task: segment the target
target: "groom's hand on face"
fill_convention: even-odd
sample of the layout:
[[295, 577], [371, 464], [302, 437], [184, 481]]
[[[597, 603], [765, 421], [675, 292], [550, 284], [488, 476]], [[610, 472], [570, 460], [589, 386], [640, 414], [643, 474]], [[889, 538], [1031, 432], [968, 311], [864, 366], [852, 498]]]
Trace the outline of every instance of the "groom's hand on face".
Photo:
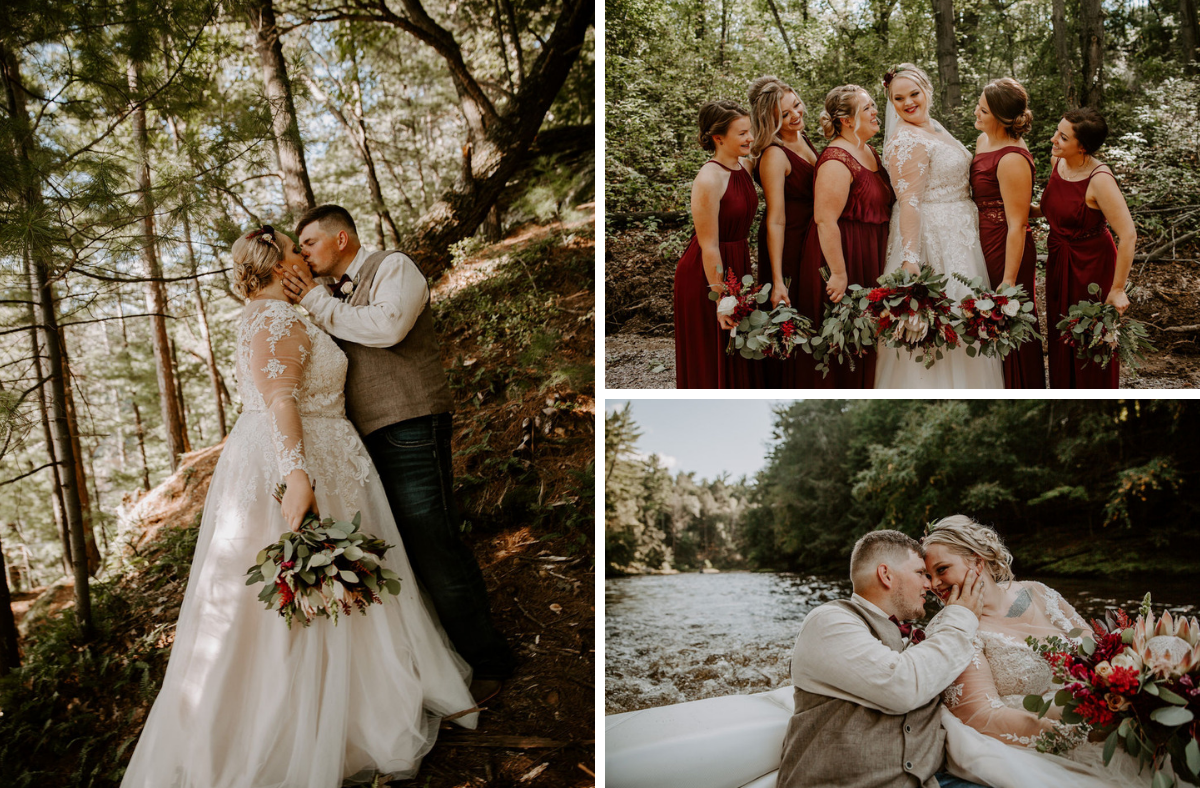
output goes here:
[[983, 576], [972, 567], [967, 573], [961, 586], [953, 586], [947, 602], [947, 606], [954, 605], [962, 606], [970, 610], [977, 618], [981, 615], [983, 604]]
[[284, 289], [289, 299], [294, 303], [299, 303], [316, 286], [308, 267], [292, 265], [285, 268], [284, 277]]

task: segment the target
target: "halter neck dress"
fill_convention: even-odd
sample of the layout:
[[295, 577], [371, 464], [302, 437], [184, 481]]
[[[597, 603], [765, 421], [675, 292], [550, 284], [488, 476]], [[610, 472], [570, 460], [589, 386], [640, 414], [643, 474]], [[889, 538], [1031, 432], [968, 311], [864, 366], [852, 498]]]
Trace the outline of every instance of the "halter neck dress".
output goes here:
[[[772, 146], [784, 151], [792, 168], [784, 182], [784, 210], [786, 222], [781, 259], [782, 275], [789, 283], [788, 293], [791, 304], [796, 305], [800, 290], [800, 263], [808, 231], [813, 219], [815, 165], [785, 146], [776, 143]], [[763, 372], [763, 385], [768, 388], [796, 388], [798, 384], [798, 365], [803, 354], [798, 354], [787, 360], [764, 359], [760, 362]], [[769, 253], [767, 213], [764, 209], [758, 232], [758, 274], [760, 282], [770, 282], [773, 274]], [[816, 157], [817, 152], [806, 134], [801, 138]], [[754, 179], [761, 186], [760, 165], [755, 168]]]
[[[1062, 342], [1056, 324], [1068, 311], [1070, 306], [1084, 300], [1103, 300], [1110, 289], [1115, 275], [1117, 249], [1102, 211], [1089, 207], [1086, 202], [1087, 189], [1093, 177], [1112, 176], [1111, 172], [1097, 172], [1099, 165], [1083, 180], [1070, 181], [1060, 177], [1056, 162], [1042, 197], [1041, 209], [1050, 226], [1046, 275], [1046, 296], [1049, 348], [1049, 380], [1051, 388], [1119, 388], [1119, 359], [1114, 358], [1105, 370], [1092, 361], [1076, 359], [1075, 350]], [[1100, 285], [1100, 294], [1093, 295], [1087, 291], [1092, 282]]]
[[[759, 384], [761, 373], [755, 362], [726, 353], [730, 332], [719, 328], [715, 302], [708, 298], [710, 287], [704, 271], [701, 250], [694, 233], [677, 265], [674, 284], [674, 311], [677, 388], [752, 388]], [[726, 273], [732, 271], [738, 278], [752, 273], [748, 236], [758, 208], [758, 196], [751, 176], [744, 168], [730, 169], [711, 159], [703, 166], [716, 165], [730, 172], [728, 184], [719, 204], [718, 230], [721, 264]]]
[[[1032, 153], [1019, 146], [1012, 145], [976, 155], [971, 163], [970, 178], [973, 199], [979, 211], [979, 225], [980, 239], [992, 288], [998, 287], [1004, 278], [1007, 250], [1008, 226], [997, 174], [1000, 161], [1009, 153], [1019, 153], [1027, 162], [1036, 181], [1036, 169]], [[1003, 369], [1005, 389], [1045, 388], [1045, 367], [1040, 333], [1037, 338], [1027, 342], [1003, 360]], [[1022, 259], [1016, 281], [1034, 301], [1036, 317], [1036, 251], [1031, 228], [1026, 224]]]

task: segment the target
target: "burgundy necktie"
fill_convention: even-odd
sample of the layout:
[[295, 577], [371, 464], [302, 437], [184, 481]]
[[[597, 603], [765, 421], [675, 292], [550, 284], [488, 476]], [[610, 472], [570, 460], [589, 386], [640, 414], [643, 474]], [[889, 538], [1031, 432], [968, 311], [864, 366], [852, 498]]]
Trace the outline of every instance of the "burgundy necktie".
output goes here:
[[896, 616], [892, 615], [888, 619], [899, 627], [901, 636], [909, 639], [911, 644], [915, 645], [923, 641], [926, 637], [924, 631], [912, 624], [900, 621]]

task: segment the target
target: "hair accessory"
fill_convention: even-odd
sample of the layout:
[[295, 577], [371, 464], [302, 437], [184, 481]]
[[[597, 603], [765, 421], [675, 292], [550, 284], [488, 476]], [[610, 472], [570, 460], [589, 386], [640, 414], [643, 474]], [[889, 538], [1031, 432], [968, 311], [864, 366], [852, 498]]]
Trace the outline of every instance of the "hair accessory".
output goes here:
[[890, 87], [891, 82], [896, 77], [897, 71], [895, 67], [894, 67], [885, 73], [883, 79], [883, 83], [886, 87]]
[[275, 240], [274, 235], [276, 231], [270, 224], [264, 224], [257, 230], [253, 231], [246, 236], [247, 240], [257, 239], [261, 243], [268, 245], [274, 248], [282, 254], [282, 252]]

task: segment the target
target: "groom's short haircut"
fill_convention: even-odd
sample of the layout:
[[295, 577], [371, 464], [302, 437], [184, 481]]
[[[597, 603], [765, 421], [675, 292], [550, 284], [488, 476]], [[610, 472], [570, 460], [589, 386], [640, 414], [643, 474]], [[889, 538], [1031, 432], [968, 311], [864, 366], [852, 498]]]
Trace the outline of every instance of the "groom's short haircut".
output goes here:
[[341, 230], [346, 230], [352, 237], [357, 237], [357, 232], [355, 224], [349, 212], [341, 206], [333, 204], [324, 204], [311, 209], [302, 215], [297, 224], [296, 229], [297, 237], [301, 234], [306, 226], [314, 222], [318, 223], [323, 231], [335, 233]]
[[856, 542], [852, 552], [850, 564], [850, 577], [856, 588], [873, 576], [878, 565], [907, 559], [909, 551], [923, 558], [924, 554], [921, 544], [910, 536], [895, 530], [879, 530], [867, 533]]

